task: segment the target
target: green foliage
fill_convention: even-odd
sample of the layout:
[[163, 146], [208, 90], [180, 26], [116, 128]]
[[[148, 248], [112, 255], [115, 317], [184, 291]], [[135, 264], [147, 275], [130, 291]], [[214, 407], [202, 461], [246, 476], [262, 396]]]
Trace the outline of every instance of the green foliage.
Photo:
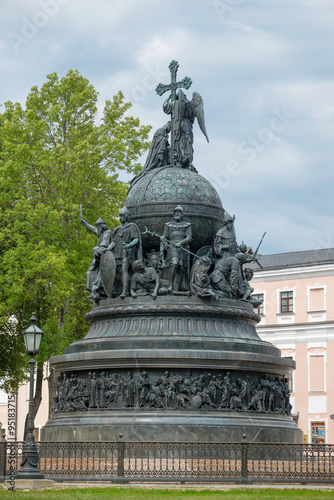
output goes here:
[[3, 349], [0, 356], [0, 377], [15, 388], [24, 375], [25, 367], [21, 334], [32, 312], [36, 313], [39, 327], [46, 331], [38, 361], [43, 362], [53, 355], [61, 353], [69, 343], [84, 336], [87, 330], [84, 316], [88, 309], [87, 295], [85, 291], [85, 273], [92, 258], [92, 251], [96, 238], [80, 226], [79, 204], [82, 204], [85, 219], [93, 223], [101, 215], [111, 227], [115, 225], [118, 212], [125, 199], [127, 185], [118, 178], [120, 170], [135, 174], [140, 168], [138, 158], [148, 147], [147, 139], [150, 127], [140, 125], [139, 120], [126, 114], [132, 104], [125, 102], [121, 92], [105, 103], [103, 117], [98, 123], [98, 95], [92, 85], [76, 71], [71, 70], [60, 80], [56, 73], [47, 76], [47, 82], [39, 89], [33, 86], [27, 98], [25, 108], [18, 103], [6, 102], [0, 118], [0, 254], [1, 258], [0, 281], [0, 332]]
[[11, 320], [7, 321], [3, 318], [0, 318], [0, 375], [3, 379], [0, 387], [5, 389], [8, 393], [10, 389], [16, 392], [20, 383], [25, 379], [25, 374], [22, 368], [25, 364], [25, 352], [23, 340], [17, 333], [17, 326]]

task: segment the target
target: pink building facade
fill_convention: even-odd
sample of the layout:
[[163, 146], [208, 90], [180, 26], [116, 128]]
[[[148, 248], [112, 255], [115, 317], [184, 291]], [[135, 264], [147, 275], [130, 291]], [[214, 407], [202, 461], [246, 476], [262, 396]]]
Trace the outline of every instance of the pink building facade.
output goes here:
[[296, 369], [290, 378], [291, 401], [293, 412], [298, 418], [298, 426], [303, 430], [305, 443], [334, 443], [334, 249], [322, 249], [320, 250], [307, 251], [261, 256], [260, 261], [264, 269], [254, 268], [255, 273], [251, 283], [254, 288], [253, 294], [264, 302], [257, 310], [262, 318], [257, 330], [261, 338], [271, 342], [281, 350], [282, 356], [293, 358], [296, 362]]

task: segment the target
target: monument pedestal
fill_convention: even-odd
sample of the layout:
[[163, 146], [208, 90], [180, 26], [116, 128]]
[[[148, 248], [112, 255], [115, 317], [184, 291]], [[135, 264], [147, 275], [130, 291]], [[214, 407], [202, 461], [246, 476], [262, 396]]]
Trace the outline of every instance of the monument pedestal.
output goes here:
[[281, 357], [278, 349], [258, 337], [255, 327], [258, 318], [250, 304], [237, 300], [222, 299], [214, 301], [193, 296], [162, 296], [153, 301], [150, 296], [138, 298], [108, 299], [93, 307], [87, 318], [91, 326], [86, 337], [68, 347], [63, 355], [52, 358], [50, 362], [58, 374], [58, 400], [55, 404], [53, 416], [42, 430], [42, 441], [115, 441], [121, 433], [125, 440], [160, 441], [220, 441], [239, 442], [246, 433], [248, 441], [271, 442], [302, 442], [302, 433], [291, 418], [282, 379], [294, 366], [294, 362]]

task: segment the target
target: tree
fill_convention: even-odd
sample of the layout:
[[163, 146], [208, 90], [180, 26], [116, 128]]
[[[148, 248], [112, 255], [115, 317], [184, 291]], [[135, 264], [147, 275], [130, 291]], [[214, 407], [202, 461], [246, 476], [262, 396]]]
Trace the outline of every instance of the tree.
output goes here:
[[124, 204], [128, 184], [118, 180], [120, 171], [135, 173], [141, 169], [137, 159], [149, 146], [147, 139], [150, 127], [141, 125], [138, 119], [127, 114], [131, 104], [125, 102], [121, 91], [105, 104], [102, 118], [98, 125], [98, 94], [90, 83], [77, 71], [71, 70], [60, 80], [55, 72], [47, 76], [47, 82], [39, 88], [33, 87], [27, 98], [25, 108], [18, 103], [6, 102], [0, 117], [0, 180], [2, 188], [0, 194], [0, 253], [1, 259], [0, 282], [0, 339], [3, 349], [0, 356], [0, 387], [15, 390], [25, 377], [27, 366], [21, 334], [32, 312], [36, 313], [38, 324], [45, 332], [40, 354], [37, 358], [39, 374], [45, 361], [53, 355], [62, 353], [65, 347], [86, 334], [87, 328], [84, 318], [89, 306], [85, 289], [85, 273], [91, 260], [95, 237], [80, 227], [79, 205], [82, 204], [85, 218], [93, 222], [101, 215], [109, 225], [114, 225], [120, 207]]

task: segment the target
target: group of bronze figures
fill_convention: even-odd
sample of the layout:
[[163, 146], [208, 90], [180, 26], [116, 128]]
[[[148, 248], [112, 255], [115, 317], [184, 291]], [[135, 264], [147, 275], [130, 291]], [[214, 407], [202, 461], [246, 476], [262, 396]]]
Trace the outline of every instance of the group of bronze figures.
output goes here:
[[[160, 247], [158, 252], [153, 251], [144, 258], [142, 248], [141, 234], [137, 225], [130, 220], [129, 210], [124, 206], [119, 215], [121, 224], [113, 231], [108, 228], [106, 222], [99, 217], [94, 227], [81, 218], [81, 224], [98, 237], [97, 245], [93, 248], [94, 258], [88, 271], [86, 285], [96, 303], [102, 298], [150, 295], [155, 299], [158, 295], [175, 294], [196, 294], [200, 297], [233, 298], [252, 301], [251, 296], [252, 289], [249, 284], [252, 274], [251, 269], [243, 269], [244, 264], [258, 258], [248, 253], [246, 245], [237, 245], [234, 228], [234, 219], [227, 215], [221, 228], [216, 234], [213, 247], [202, 247], [195, 256], [188, 247], [192, 240], [192, 224], [183, 219], [183, 210], [180, 205], [174, 208], [173, 220], [166, 223], [161, 236], [146, 229], [146, 232], [160, 239]], [[205, 126], [203, 98], [196, 91], [193, 96], [190, 102], [181, 89], [189, 89], [192, 83], [188, 76], [177, 82], [178, 61], [172, 61], [169, 66], [172, 81], [167, 85], [160, 83], [155, 90], [160, 96], [170, 90], [170, 95], [163, 105], [163, 111], [170, 116], [170, 121], [156, 131], [146, 162], [142, 170], [132, 181], [132, 185], [153, 169], [173, 166], [193, 170], [193, 124], [196, 117], [202, 133], [209, 141]]]
[[222, 298], [237, 299], [252, 302], [255, 307], [260, 304], [250, 296], [253, 290], [249, 283], [254, 271], [242, 266], [246, 263], [258, 260], [258, 256], [248, 253], [246, 244], [237, 245], [234, 227], [234, 218], [227, 216], [214, 238], [213, 246], [202, 247], [196, 254], [191, 253], [189, 245], [192, 240], [192, 224], [184, 220], [182, 207], [178, 206], [174, 208], [173, 220], [165, 224], [163, 235], [158, 235], [146, 229], [144, 231], [160, 239], [160, 251], [152, 251], [143, 258], [141, 234], [137, 225], [130, 220], [130, 214], [126, 206], [119, 213], [121, 225], [113, 231], [108, 228], [104, 220], [98, 219], [95, 227], [81, 219], [82, 224], [99, 238], [93, 250], [94, 258], [87, 273], [86, 288], [90, 290], [95, 301], [99, 302], [101, 298], [105, 298], [149, 295], [154, 299], [161, 294], [186, 295], [195, 294], [203, 298]]
[[291, 405], [289, 401], [289, 390], [287, 378], [283, 378], [265, 375], [260, 377], [247, 375], [239, 375], [228, 372], [214, 375], [206, 372], [194, 376], [166, 371], [160, 376], [156, 374], [148, 375], [147, 371], [136, 372], [130, 371], [126, 373], [105, 372], [82, 374], [64, 374], [58, 377], [58, 393], [52, 407], [53, 413], [69, 412], [93, 409], [134, 408], [144, 408], [190, 410], [206, 409], [227, 410], [252, 410], [258, 412], [271, 412], [291, 415]]

